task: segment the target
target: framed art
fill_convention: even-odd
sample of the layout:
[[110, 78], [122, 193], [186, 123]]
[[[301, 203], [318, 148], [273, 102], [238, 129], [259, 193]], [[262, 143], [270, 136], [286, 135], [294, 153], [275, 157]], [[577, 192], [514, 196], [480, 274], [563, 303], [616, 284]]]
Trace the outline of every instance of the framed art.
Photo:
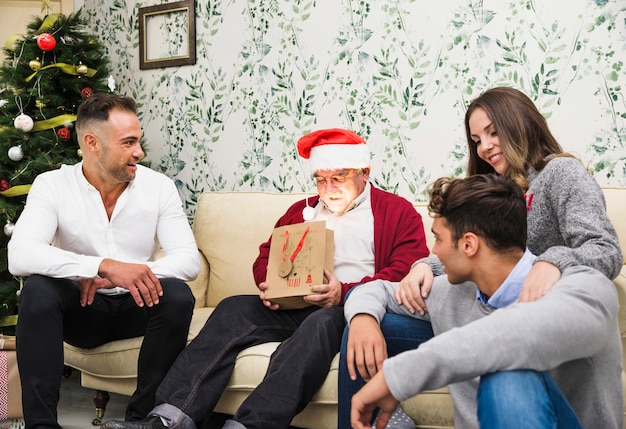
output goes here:
[[195, 7], [194, 0], [183, 0], [183, 1], [139, 8], [139, 32], [140, 70], [196, 64], [195, 15]]

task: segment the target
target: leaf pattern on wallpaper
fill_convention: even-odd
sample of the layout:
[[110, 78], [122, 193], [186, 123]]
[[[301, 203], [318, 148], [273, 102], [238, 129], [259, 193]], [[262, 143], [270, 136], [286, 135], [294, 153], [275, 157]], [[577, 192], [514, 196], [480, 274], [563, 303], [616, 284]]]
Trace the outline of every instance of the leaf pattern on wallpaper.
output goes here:
[[310, 177], [300, 164], [295, 148], [295, 143], [300, 136], [313, 128], [318, 113], [328, 99], [325, 87], [327, 65], [324, 60], [308, 55], [303, 51], [300, 40], [301, 29], [299, 25], [307, 21], [314, 3], [310, 1], [289, 2], [248, 2], [244, 15], [248, 20], [251, 38], [245, 41], [242, 60], [240, 85], [237, 89], [237, 110], [243, 111], [246, 142], [251, 142], [251, 147], [242, 151], [243, 156], [236, 171], [236, 186], [240, 189], [255, 189], [285, 192], [301, 191], [310, 186]]
[[372, 156], [372, 179], [378, 186], [416, 201], [425, 199], [424, 192], [434, 178], [444, 175], [464, 175], [467, 152], [463, 124], [466, 104], [486, 89], [498, 85], [514, 86], [526, 92], [537, 104], [565, 149], [577, 153], [602, 185], [626, 186], [626, 103], [623, 96], [626, 83], [626, 4], [620, 0], [508, 0], [501, 2], [466, 0], [427, 3], [416, 0], [225, 0], [198, 2], [196, 9], [197, 65], [139, 71], [137, 8], [167, 0], [132, 2], [121, 0], [85, 0], [85, 9], [113, 64], [119, 91], [137, 99], [151, 166], [175, 179], [191, 218], [200, 192], [223, 190], [257, 190], [281, 192], [314, 191], [306, 164], [297, 156], [295, 144], [299, 136], [321, 127], [347, 127], [366, 137]]
[[[337, 62], [345, 62], [346, 73], [342, 75], [337, 74], [337, 92], [345, 95], [342, 99], [344, 106], [342, 114], [348, 122], [348, 127], [354, 129], [369, 141], [377, 161], [373, 174], [373, 180], [379, 187], [400, 194], [402, 185], [408, 190], [410, 199], [419, 199], [430, 179], [424, 168], [415, 168], [412, 164], [411, 151], [407, 148], [415, 143], [411, 136], [427, 113], [428, 106], [439, 90], [436, 71], [440, 64], [438, 51], [434, 50], [421, 39], [414, 41], [413, 36], [405, 21], [408, 13], [400, 2], [390, 2], [385, 4], [375, 3], [381, 8], [373, 10], [368, 3], [361, 3], [361, 9], [351, 12], [353, 18], [347, 21], [353, 26], [352, 30], [343, 32], [355, 36], [351, 44], [345, 37], [337, 40], [341, 47]], [[364, 47], [376, 31], [365, 27], [364, 20], [374, 13], [378, 16], [383, 16], [379, 49], [366, 52]], [[412, 2], [404, 2], [409, 6]]]
[[591, 158], [591, 168], [595, 175], [619, 186], [626, 186], [626, 100], [624, 94], [625, 89], [626, 63], [625, 55], [626, 49], [626, 38], [624, 30], [626, 23], [624, 16], [626, 9], [624, 2], [600, 2], [595, 2], [604, 6], [601, 14], [596, 16], [593, 25], [593, 29], [604, 29], [608, 37], [597, 39], [596, 43], [592, 48], [593, 55], [590, 61], [594, 64], [593, 72], [601, 83], [594, 94], [599, 98], [603, 111], [603, 116], [606, 120], [606, 126], [596, 132], [588, 150]]

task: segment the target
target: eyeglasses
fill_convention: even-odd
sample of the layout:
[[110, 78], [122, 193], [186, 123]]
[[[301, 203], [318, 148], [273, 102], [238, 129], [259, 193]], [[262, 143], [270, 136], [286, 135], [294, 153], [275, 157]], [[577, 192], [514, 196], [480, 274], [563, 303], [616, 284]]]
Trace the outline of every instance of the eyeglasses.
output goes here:
[[314, 175], [313, 179], [315, 183], [318, 188], [326, 188], [328, 181], [335, 187], [339, 187], [343, 186], [346, 181], [355, 177], [364, 171], [361, 169], [353, 169], [330, 176], [320, 176]]

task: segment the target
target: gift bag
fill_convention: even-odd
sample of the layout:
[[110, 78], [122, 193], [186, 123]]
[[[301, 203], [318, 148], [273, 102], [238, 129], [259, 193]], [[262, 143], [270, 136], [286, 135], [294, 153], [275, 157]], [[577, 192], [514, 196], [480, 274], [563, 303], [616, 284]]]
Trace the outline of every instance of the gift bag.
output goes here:
[[275, 228], [272, 234], [268, 264], [266, 282], [268, 287], [265, 293], [266, 299], [279, 304], [281, 309], [290, 309], [303, 308], [310, 305], [301, 298], [312, 293], [310, 286], [328, 283], [323, 274], [326, 267], [332, 274], [334, 263], [334, 234], [332, 230], [326, 229], [326, 221], [317, 221], [288, 225]]
[[15, 337], [10, 337], [4, 336], [0, 338], [0, 421], [15, 418], [22, 417], [22, 412], [21, 387], [15, 349]]

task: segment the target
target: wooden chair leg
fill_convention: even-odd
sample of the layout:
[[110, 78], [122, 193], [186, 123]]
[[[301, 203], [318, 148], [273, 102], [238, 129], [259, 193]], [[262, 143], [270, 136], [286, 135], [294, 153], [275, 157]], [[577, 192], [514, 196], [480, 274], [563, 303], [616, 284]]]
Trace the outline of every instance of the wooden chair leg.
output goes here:
[[71, 375], [73, 371], [73, 368], [66, 365], [64, 365], [63, 372], [63, 377], [65, 378], [69, 378]]
[[99, 426], [102, 422], [108, 401], [109, 401], [110, 397], [107, 391], [96, 390], [93, 397], [93, 401], [96, 409], [96, 418], [92, 421], [92, 425]]

